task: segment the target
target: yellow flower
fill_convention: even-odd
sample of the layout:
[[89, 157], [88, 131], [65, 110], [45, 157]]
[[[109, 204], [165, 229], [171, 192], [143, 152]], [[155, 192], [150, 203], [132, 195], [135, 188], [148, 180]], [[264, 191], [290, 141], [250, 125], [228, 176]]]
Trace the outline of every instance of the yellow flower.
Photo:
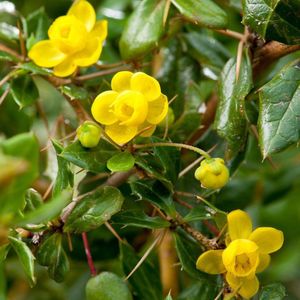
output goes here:
[[118, 144], [122, 144], [126, 143], [138, 135], [145, 136], [151, 136], [157, 125], [166, 117], [168, 110], [168, 100], [166, 96], [161, 93], [159, 82], [154, 78], [142, 72], [133, 73], [128, 71], [121, 71], [114, 75], [111, 82], [111, 86], [112, 90], [103, 92], [97, 96], [92, 106], [91, 111], [94, 119], [105, 126], [105, 132], [112, 140]]
[[260, 227], [252, 231], [252, 223], [247, 213], [240, 210], [234, 210], [227, 215], [228, 229], [228, 237], [226, 240], [226, 249], [222, 250], [209, 250], [200, 255], [196, 264], [197, 268], [209, 274], [225, 274], [226, 280], [235, 293], [237, 293], [248, 300], [257, 293], [259, 286], [259, 282], [255, 274], [263, 271], [270, 263], [270, 254], [278, 250], [282, 247], [284, 238], [282, 231], [276, 229], [271, 227]]
[[83, 147], [90, 148], [96, 147], [98, 144], [100, 140], [102, 131], [101, 127], [99, 126], [95, 123], [91, 121], [86, 121], [78, 127], [76, 131], [78, 140], [79, 140]]
[[48, 31], [49, 39], [40, 41], [31, 48], [28, 55], [38, 66], [52, 68], [55, 75], [61, 77], [68, 76], [75, 72], [78, 66], [83, 67], [89, 66], [97, 62], [102, 50], [102, 45], [107, 35], [107, 20], [96, 21], [96, 14], [91, 4], [84, 0], [77, 0], [71, 7], [66, 15], [59, 17], [53, 22]]
[[220, 158], [209, 158], [211, 159], [206, 159], [201, 162], [200, 167], [197, 168], [195, 172], [195, 178], [200, 181], [202, 186], [206, 188], [214, 189], [218, 189], [223, 187], [228, 182], [229, 178], [229, 172], [227, 168], [224, 163], [224, 160]]

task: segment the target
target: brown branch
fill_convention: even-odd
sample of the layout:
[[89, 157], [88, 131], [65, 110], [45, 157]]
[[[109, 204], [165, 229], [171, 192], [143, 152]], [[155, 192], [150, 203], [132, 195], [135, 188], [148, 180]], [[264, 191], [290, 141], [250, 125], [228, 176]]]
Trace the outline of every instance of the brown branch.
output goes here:
[[14, 56], [20, 60], [22, 60], [22, 56], [19, 53], [3, 44], [0, 44], [0, 51], [3, 51]]

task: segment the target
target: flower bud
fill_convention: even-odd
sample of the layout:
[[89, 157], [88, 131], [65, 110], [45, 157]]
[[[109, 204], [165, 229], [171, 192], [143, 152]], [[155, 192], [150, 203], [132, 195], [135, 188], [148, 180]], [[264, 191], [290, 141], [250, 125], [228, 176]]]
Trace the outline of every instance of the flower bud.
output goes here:
[[97, 146], [99, 142], [101, 137], [102, 131], [101, 127], [99, 126], [95, 123], [91, 121], [86, 121], [78, 127], [76, 132], [78, 140], [79, 140], [83, 147], [90, 148], [96, 147]]
[[223, 159], [219, 158], [209, 158], [211, 159], [206, 159], [201, 162], [200, 167], [197, 168], [195, 172], [195, 178], [201, 182], [201, 186], [205, 188], [216, 189], [223, 188], [221, 187], [225, 186], [229, 179], [229, 171], [227, 167], [226, 167]]

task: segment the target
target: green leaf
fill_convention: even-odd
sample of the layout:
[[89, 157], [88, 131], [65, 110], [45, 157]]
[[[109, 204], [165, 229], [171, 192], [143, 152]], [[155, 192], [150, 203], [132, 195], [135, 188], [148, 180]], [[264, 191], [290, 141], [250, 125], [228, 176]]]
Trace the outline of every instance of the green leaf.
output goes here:
[[178, 256], [183, 269], [184, 270], [192, 277], [196, 279], [202, 279], [206, 277], [206, 275], [197, 269], [196, 268], [196, 262], [198, 258], [201, 253], [201, 250], [200, 245], [195, 242], [191, 237], [186, 235], [184, 232], [179, 231], [174, 233], [175, 246], [177, 251]]
[[6, 277], [4, 271], [4, 266], [3, 261], [2, 263], [0, 259], [0, 300], [6, 300]]
[[135, 163], [135, 159], [130, 152], [121, 152], [111, 157], [107, 162], [107, 167], [110, 171], [114, 172], [118, 172], [127, 171], [133, 168]]
[[171, 192], [165, 188], [158, 182], [155, 183], [151, 180], [138, 180], [140, 181], [135, 181], [130, 184], [133, 194], [137, 195], [141, 200], [145, 200], [150, 202], [156, 206], [163, 210], [168, 214], [172, 216], [176, 216], [176, 212]]
[[159, 217], [150, 217], [143, 212], [144, 211], [139, 210], [135, 209], [137, 210], [126, 210], [119, 213], [115, 216], [113, 218], [113, 222], [118, 224], [122, 224], [126, 226], [135, 226], [135, 227], [152, 229], [165, 228], [170, 227], [170, 223], [167, 221]]
[[34, 262], [35, 258], [28, 246], [22, 241], [18, 239], [11, 236], [8, 237], [8, 238], [12, 247], [15, 251], [17, 254], [20, 261], [31, 286], [34, 286], [36, 282], [36, 279], [34, 275]]
[[[149, 259], [146, 259], [142, 264], [131, 276], [128, 280], [131, 285], [133, 286], [134, 290], [138, 295], [138, 299], [149, 300], [162, 300], [162, 289], [160, 279], [159, 270], [154, 265], [149, 262]], [[120, 244], [121, 260], [123, 267], [124, 273], [128, 275], [133, 269], [139, 261], [140, 257], [136, 254], [132, 247], [126, 244]]]
[[64, 148], [56, 141], [52, 140], [52, 143], [54, 147], [57, 154], [57, 158], [58, 170], [55, 182], [53, 188], [52, 195], [55, 196], [62, 192], [64, 189], [71, 188], [73, 187], [74, 179], [74, 175], [70, 168], [70, 163], [63, 158], [59, 156], [62, 152]]
[[275, 284], [270, 284], [262, 288], [259, 298], [259, 300], [270, 300], [268, 299], [277, 300], [281, 300], [285, 298], [286, 294], [286, 290], [284, 286], [282, 284], [278, 283], [273, 283]]
[[193, 22], [202, 26], [210, 28], [225, 28], [228, 22], [228, 18], [226, 12], [220, 8], [217, 4], [210, 0], [202, 0], [201, 2], [192, 0], [170, 0], [176, 7], [180, 12], [182, 14], [187, 18]]
[[10, 43], [14, 43], [16, 39], [17, 41], [19, 37], [19, 29], [15, 26], [12, 25], [5, 22], [0, 22], [0, 40], [2, 40]]
[[2, 149], [3, 153], [10, 156], [21, 159], [25, 161], [27, 165], [27, 167], [25, 171], [22, 175], [15, 177], [13, 181], [0, 194], [0, 200], [1, 206], [0, 215], [4, 215], [8, 213], [13, 213], [22, 208], [25, 194], [26, 191], [31, 185], [38, 175], [39, 167], [38, 169], [39, 153], [39, 145], [35, 136], [31, 133], [23, 133], [25, 134], [20, 134], [13, 137], [0, 143], [0, 149]]
[[20, 108], [21, 109], [34, 103], [38, 99], [39, 95], [38, 89], [37, 88], [34, 82], [31, 78], [31, 77], [27, 75], [23, 76], [21, 76], [16, 78], [11, 81], [10, 88], [10, 92], [13, 97], [13, 98]]
[[219, 97], [219, 104], [217, 110], [215, 121], [215, 126], [219, 135], [227, 141], [228, 145], [228, 151], [229, 157], [233, 156], [243, 148], [245, 141], [247, 130], [247, 124], [244, 113], [244, 101], [252, 86], [252, 79], [251, 64], [248, 56], [243, 55], [238, 81], [236, 81], [236, 63], [235, 59], [230, 59], [226, 64], [222, 72], [220, 80]]
[[31, 188], [26, 191], [25, 198], [26, 207], [25, 207], [27, 211], [33, 211], [35, 210], [43, 204], [43, 200], [41, 195], [37, 191], [32, 188]]
[[157, 46], [157, 44], [164, 31], [163, 23], [163, 19], [166, 1], [164, 0], [152, 1], [154, 0], [142, 0], [139, 4], [135, 10], [130, 17], [123, 31], [120, 41], [120, 51], [123, 59], [127, 60], [131, 59], [135, 59], [147, 53]]
[[298, 104], [300, 95], [300, 62], [289, 65], [283, 68], [272, 80], [262, 87], [259, 94], [260, 98], [259, 117], [258, 128], [259, 126], [259, 137], [261, 150], [264, 158], [271, 154], [281, 151], [290, 145], [299, 141], [300, 124], [299, 123], [300, 108]]
[[79, 141], [74, 142], [65, 148], [60, 155], [63, 158], [84, 169], [93, 172], [98, 173], [102, 172], [106, 170], [106, 166], [107, 160], [111, 158], [111, 157], [119, 152], [116, 148], [106, 141], [101, 139], [97, 147], [89, 149], [82, 147]]
[[203, 205], [200, 205], [190, 210], [188, 214], [184, 217], [185, 222], [190, 222], [202, 220], [207, 220], [212, 219], [212, 215], [209, 213], [208, 212]]
[[173, 300], [173, 299], [170, 292], [169, 293], [165, 298], [164, 300]]
[[117, 188], [109, 186], [104, 186], [106, 187], [101, 187], [94, 192], [86, 196], [79, 201], [68, 217], [66, 222], [64, 226], [64, 231], [69, 232], [86, 232], [99, 227], [111, 218], [111, 216], [119, 212], [122, 206], [123, 202], [123, 197], [121, 193]]
[[215, 282], [212, 282], [206, 279], [203, 279], [183, 290], [181, 294], [179, 295], [178, 300], [200, 300], [215, 299], [215, 298], [219, 291], [222, 287], [217, 285]]
[[85, 88], [76, 86], [77, 85], [72, 84], [70, 85], [64, 85], [60, 87], [61, 92], [68, 96], [71, 100], [77, 99], [78, 100], [85, 100], [89, 98], [89, 94], [87, 90]]
[[11, 54], [1, 50], [0, 53], [0, 61], [16, 62], [19, 62], [19, 59], [15, 56]]
[[103, 272], [96, 276], [91, 278], [87, 283], [86, 288], [86, 299], [89, 300], [133, 300], [132, 296], [128, 287], [124, 280], [115, 274], [110, 272]]
[[24, 70], [33, 74], [40, 75], [48, 76], [53, 74], [52, 70], [46, 68], [40, 67], [36, 65], [32, 62], [26, 62], [28, 63], [23, 63], [18, 65], [18, 67], [19, 69]]
[[275, 40], [287, 44], [300, 44], [300, 31], [299, 16], [300, 4], [298, 0], [243, 0], [243, 8], [244, 14], [243, 23], [249, 26], [263, 38], [267, 40]]
[[62, 246], [62, 235], [59, 233], [55, 233], [42, 242], [38, 249], [36, 257], [39, 264], [43, 266], [48, 266], [48, 271], [49, 277], [53, 279], [57, 282], [62, 282], [66, 275], [69, 270], [69, 263], [68, 258]]
[[36, 224], [45, 223], [53, 219], [58, 216], [71, 200], [72, 195], [70, 190], [64, 190], [59, 194], [54, 197], [48, 202], [44, 204], [35, 210], [26, 214], [23, 218], [18, 221], [18, 225], [20, 226], [28, 224]]

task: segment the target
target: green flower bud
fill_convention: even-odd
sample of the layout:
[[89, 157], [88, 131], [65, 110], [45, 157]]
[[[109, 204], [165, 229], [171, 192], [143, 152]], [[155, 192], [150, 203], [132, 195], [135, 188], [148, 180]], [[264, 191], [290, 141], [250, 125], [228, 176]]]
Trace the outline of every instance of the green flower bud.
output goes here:
[[96, 147], [98, 144], [100, 140], [102, 132], [102, 128], [95, 123], [91, 121], [86, 121], [78, 127], [76, 132], [78, 140], [79, 140], [83, 147], [90, 148]]
[[197, 168], [195, 172], [195, 178], [201, 182], [201, 186], [205, 188], [215, 189], [219, 189], [226, 185], [229, 179], [229, 171], [225, 164], [223, 159], [219, 158], [209, 158], [211, 159], [206, 159], [201, 162], [200, 167]]

